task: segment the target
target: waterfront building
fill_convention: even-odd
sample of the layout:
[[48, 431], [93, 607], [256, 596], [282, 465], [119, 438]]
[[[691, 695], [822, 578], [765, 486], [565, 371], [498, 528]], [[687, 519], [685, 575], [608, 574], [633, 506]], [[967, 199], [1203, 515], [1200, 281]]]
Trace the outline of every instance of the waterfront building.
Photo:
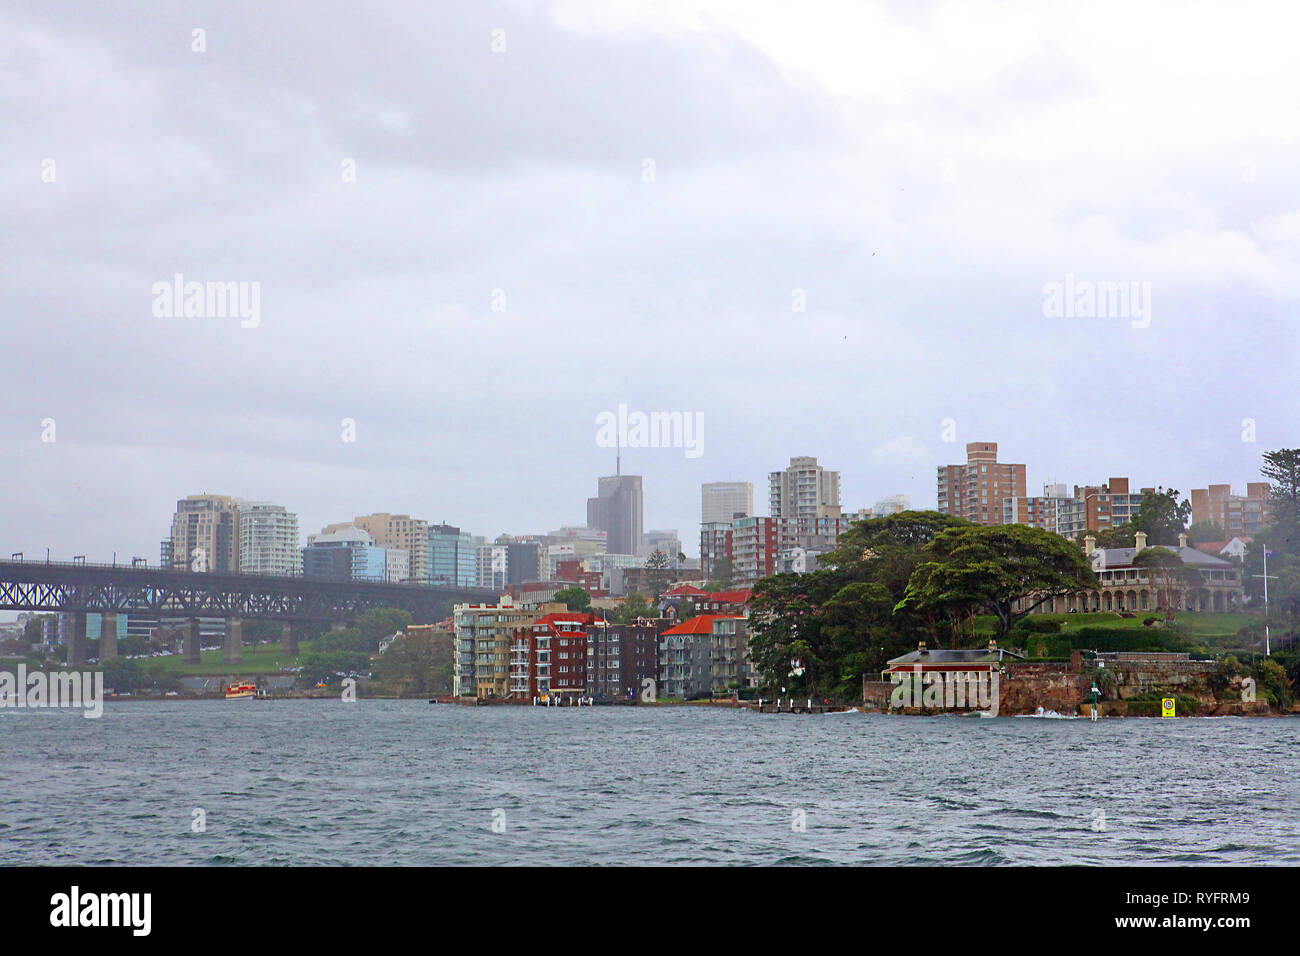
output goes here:
[[658, 682], [660, 633], [667, 628], [669, 621], [643, 618], [629, 624], [612, 624], [597, 618], [586, 628], [587, 644], [586, 688], [588, 697], [610, 700], [639, 700], [649, 681]]
[[688, 627], [684, 632], [677, 629], [690, 625], [688, 621], [662, 632], [658, 657], [659, 677], [657, 694], [662, 697], [680, 699], [695, 699], [709, 695], [712, 679], [708, 633], [696, 633]]
[[[1151, 581], [1148, 570], [1133, 561], [1147, 546], [1147, 534], [1137, 531], [1134, 548], [1098, 549], [1094, 535], [1087, 535], [1084, 540], [1084, 549], [1099, 580], [1100, 589], [1056, 597], [1038, 606], [1037, 611], [1054, 613], [1094, 611], [1156, 612], [1159, 604], [1157, 584]], [[1244, 598], [1240, 569], [1230, 561], [1189, 546], [1186, 534], [1181, 534], [1178, 546], [1167, 548], [1179, 556], [1187, 567], [1196, 570], [1198, 581], [1176, 589], [1175, 610], [1228, 612], [1243, 610]]]
[[503, 596], [498, 604], [459, 604], [454, 606], [453, 621], [456, 642], [453, 693], [457, 695], [475, 695], [481, 698], [504, 698], [508, 696], [513, 633], [515, 629], [550, 613], [565, 613], [568, 609], [561, 603], [545, 603], [538, 605], [517, 604], [510, 596]]
[[586, 695], [587, 655], [587, 628], [595, 619], [591, 613], [555, 611], [514, 629], [510, 647], [508, 695], [514, 700], [527, 702], [546, 697], [553, 700]]

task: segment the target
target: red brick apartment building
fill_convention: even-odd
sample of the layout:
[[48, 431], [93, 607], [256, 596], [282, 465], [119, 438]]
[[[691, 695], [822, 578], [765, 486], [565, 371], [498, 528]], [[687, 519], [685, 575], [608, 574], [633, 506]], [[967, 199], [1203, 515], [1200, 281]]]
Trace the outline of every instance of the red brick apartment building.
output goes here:
[[1000, 463], [997, 458], [998, 444], [993, 442], [975, 442], [966, 444], [967, 464], [939, 465], [937, 479], [937, 499], [939, 512], [961, 517], [978, 524], [995, 525], [1003, 523], [1004, 499], [1022, 499], [1027, 497], [1026, 468], [1024, 464]]
[[587, 650], [586, 628], [596, 620], [594, 614], [574, 612], [549, 613], [532, 623], [515, 629], [511, 645], [509, 677], [509, 698], [526, 703], [544, 697], [586, 696]]
[[1245, 496], [1232, 494], [1229, 484], [1214, 484], [1205, 489], [1195, 489], [1191, 491], [1192, 523], [1211, 522], [1222, 527], [1228, 540], [1236, 536], [1248, 536], [1256, 534], [1271, 522], [1271, 509], [1269, 503], [1270, 487], [1267, 482], [1247, 483]]

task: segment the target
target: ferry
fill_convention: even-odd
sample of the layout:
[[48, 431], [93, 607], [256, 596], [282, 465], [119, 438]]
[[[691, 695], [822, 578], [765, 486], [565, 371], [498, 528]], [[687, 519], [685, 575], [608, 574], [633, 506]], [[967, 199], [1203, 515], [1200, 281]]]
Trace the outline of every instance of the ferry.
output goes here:
[[257, 688], [255, 683], [249, 680], [238, 680], [228, 685], [225, 690], [225, 700], [233, 699], [252, 698], [257, 695]]

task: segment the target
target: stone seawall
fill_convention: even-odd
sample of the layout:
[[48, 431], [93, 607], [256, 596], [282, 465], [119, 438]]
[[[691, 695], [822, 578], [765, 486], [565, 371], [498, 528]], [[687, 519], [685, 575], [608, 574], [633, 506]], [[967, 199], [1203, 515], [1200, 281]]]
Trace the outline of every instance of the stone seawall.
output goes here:
[[[1095, 660], [1083, 661], [1078, 654], [1069, 662], [1008, 662], [999, 680], [999, 715], [1009, 716], [1038, 713], [1039, 709], [1069, 715], [1085, 712], [1084, 705], [1091, 706], [1091, 689], [1095, 675], [1105, 671], [1114, 676], [1114, 682], [1098, 677], [1102, 691], [1101, 716], [1124, 716], [1130, 713], [1128, 702], [1141, 697], [1145, 711], [1153, 697], [1173, 697], [1195, 701], [1195, 712], [1201, 715], [1261, 715], [1270, 713], [1266, 702], [1242, 702], [1238, 687], [1229, 687], [1225, 699], [1217, 699], [1210, 681], [1217, 668], [1216, 662], [1166, 658], [1144, 659], [1128, 654], [1124, 660], [1106, 659], [1102, 669]], [[863, 679], [863, 708], [888, 712], [893, 683]]]

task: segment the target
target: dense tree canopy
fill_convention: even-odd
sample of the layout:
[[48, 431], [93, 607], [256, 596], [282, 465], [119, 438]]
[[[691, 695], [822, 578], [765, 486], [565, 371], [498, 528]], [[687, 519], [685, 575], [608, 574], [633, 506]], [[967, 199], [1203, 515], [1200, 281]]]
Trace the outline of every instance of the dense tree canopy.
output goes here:
[[1096, 586], [1096, 578], [1087, 559], [1076, 545], [1049, 531], [1020, 525], [997, 525], [950, 529], [938, 535], [926, 548], [928, 559], [916, 568], [898, 608], [951, 618], [984, 609], [998, 617], [1000, 635], [1008, 632], [1016, 621], [1053, 597]]
[[1162, 611], [1166, 622], [1173, 622], [1180, 607], [1184, 590], [1200, 583], [1200, 575], [1194, 568], [1187, 566], [1177, 552], [1158, 546], [1144, 549], [1135, 556], [1133, 563], [1136, 567], [1143, 568], [1155, 594], [1158, 609]]
[[1165, 489], [1161, 487], [1145, 495], [1138, 510], [1131, 519], [1132, 531], [1144, 531], [1148, 537], [1148, 544], [1173, 547], [1178, 545], [1179, 535], [1185, 531], [1191, 515], [1191, 503], [1186, 500], [1179, 501], [1179, 492], [1175, 489]]
[[575, 585], [557, 592], [554, 596], [555, 601], [564, 603], [570, 612], [585, 612], [591, 607], [591, 596], [584, 588]]
[[930, 629], [917, 614], [895, 611], [915, 567], [924, 559], [924, 547], [945, 529], [970, 526], [967, 521], [935, 512], [905, 512], [856, 523], [839, 538], [837, 548], [821, 558], [818, 570], [801, 575], [781, 574], [761, 580], [755, 587], [751, 604], [751, 657], [769, 685], [805, 689], [819, 695], [844, 698], [859, 695], [862, 673], [883, 669], [887, 660], [913, 647]]

